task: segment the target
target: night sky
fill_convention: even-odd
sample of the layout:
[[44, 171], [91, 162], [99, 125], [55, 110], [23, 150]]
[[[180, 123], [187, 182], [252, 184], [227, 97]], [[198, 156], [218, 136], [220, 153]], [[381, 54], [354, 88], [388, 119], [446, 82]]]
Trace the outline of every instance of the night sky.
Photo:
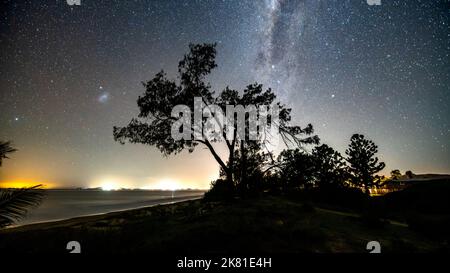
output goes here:
[[387, 163], [385, 174], [392, 169], [411, 170], [416, 173], [450, 173], [450, 88], [450, 1], [382, 1], [381, 6], [369, 6], [365, 0], [330, 1], [308, 0], [260, 0], [121, 1], [81, 0], [81, 6], [68, 6], [65, 0], [41, 1], [2, 1], [0, 19], [0, 140], [12, 140], [18, 151], [0, 167], [0, 182], [11, 182], [16, 185], [42, 182], [51, 187], [73, 187], [208, 188], [211, 180], [218, 176], [218, 166], [208, 151], [199, 149], [194, 153], [165, 158], [153, 147], [129, 144], [123, 146], [113, 140], [112, 126], [125, 126], [137, 113], [136, 99], [145, 90], [140, 82], [149, 80], [162, 68], [175, 79], [178, 62], [187, 51], [189, 43], [218, 42], [217, 68], [208, 79], [216, 91], [228, 86], [239, 90], [256, 81], [274, 89], [281, 99], [293, 108], [294, 121], [301, 126], [311, 122], [323, 141], [343, 153], [353, 133], [361, 133], [378, 143], [381, 159]]

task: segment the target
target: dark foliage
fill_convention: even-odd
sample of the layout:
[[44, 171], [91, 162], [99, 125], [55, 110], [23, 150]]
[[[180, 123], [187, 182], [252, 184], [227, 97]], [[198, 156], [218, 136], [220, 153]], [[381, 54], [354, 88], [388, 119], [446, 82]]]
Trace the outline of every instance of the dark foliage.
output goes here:
[[279, 173], [281, 181], [281, 185], [282, 189], [286, 192], [291, 191], [296, 191], [313, 187], [314, 185], [314, 175], [315, 169], [313, 156], [312, 156], [304, 151], [297, 149], [293, 150], [285, 150], [281, 152], [277, 159], [277, 168], [279, 169]]
[[13, 148], [10, 141], [0, 141], [0, 167], [2, 164], [2, 160], [5, 159], [9, 158], [8, 155], [9, 154], [17, 151], [17, 149]]
[[[41, 185], [37, 185], [32, 187], [19, 189], [0, 189], [0, 228], [3, 228], [7, 226], [12, 225], [15, 221], [19, 220], [25, 216], [30, 208], [38, 206], [42, 200], [43, 196], [43, 192], [38, 188], [41, 188]], [[16, 149], [11, 146], [11, 142], [0, 141], [0, 167], [3, 159], [8, 158], [7, 154], [17, 151]]]
[[378, 152], [378, 148], [373, 141], [366, 139], [362, 134], [354, 134], [351, 138], [351, 142], [348, 149], [346, 151], [347, 158], [346, 159], [349, 164], [349, 171], [351, 175], [350, 180], [355, 186], [362, 187], [364, 188], [366, 193], [369, 194], [369, 189], [373, 187], [381, 186], [381, 180], [376, 178], [374, 175], [386, 167], [384, 162], [377, 162], [380, 160], [374, 155]]
[[414, 177], [414, 173], [411, 171], [409, 170], [405, 172], [405, 175], [408, 177], [406, 178], [412, 179]]
[[401, 173], [400, 170], [396, 169], [394, 171], [393, 169], [390, 173], [390, 175], [392, 180], [397, 180], [401, 177]]
[[216, 180], [211, 182], [211, 186], [210, 190], [205, 193], [204, 198], [205, 201], [212, 201], [227, 200], [231, 200], [234, 198], [236, 189], [234, 186], [223, 179], [218, 179]]
[[315, 147], [312, 151], [312, 155], [314, 163], [314, 178], [318, 187], [322, 189], [345, 187], [345, 182], [348, 178], [348, 174], [346, 168], [346, 164], [344, 159], [339, 152], [336, 151], [332, 148], [325, 144], [320, 145], [322, 146]]
[[27, 213], [29, 208], [37, 207], [41, 202], [43, 197], [43, 191], [38, 189], [42, 186], [38, 185], [33, 187], [18, 189], [0, 189], [0, 228], [2, 228], [10, 225], [24, 217]]

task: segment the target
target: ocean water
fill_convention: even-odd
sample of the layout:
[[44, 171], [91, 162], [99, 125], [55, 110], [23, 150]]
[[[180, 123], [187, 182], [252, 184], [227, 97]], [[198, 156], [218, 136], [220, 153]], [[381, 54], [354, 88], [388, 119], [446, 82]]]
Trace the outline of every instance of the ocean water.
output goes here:
[[157, 191], [135, 190], [112, 191], [90, 190], [45, 190], [46, 194], [40, 206], [29, 211], [26, 217], [15, 224], [15, 226], [43, 222], [60, 220], [83, 216], [92, 215], [137, 208], [160, 204], [164, 204], [198, 198], [204, 195], [204, 191]]

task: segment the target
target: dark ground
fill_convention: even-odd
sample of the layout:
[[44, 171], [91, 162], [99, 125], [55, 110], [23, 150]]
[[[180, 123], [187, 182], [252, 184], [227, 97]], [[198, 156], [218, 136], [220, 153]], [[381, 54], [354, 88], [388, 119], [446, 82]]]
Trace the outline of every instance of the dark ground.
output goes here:
[[383, 225], [374, 225], [364, 220], [357, 211], [336, 209], [331, 206], [324, 207], [315, 203], [298, 201], [285, 197], [266, 196], [247, 200], [235, 200], [231, 202], [207, 202], [197, 200], [95, 216], [83, 217], [57, 222], [31, 225], [0, 231], [0, 253], [67, 253], [66, 243], [73, 240], [81, 242], [83, 253], [140, 253], [144, 252], [180, 254], [223, 253], [320, 253], [351, 252], [366, 253], [366, 243], [375, 240], [381, 243], [383, 253], [396, 252], [440, 252], [448, 250], [447, 241], [440, 238], [434, 238], [419, 230], [410, 228], [407, 223], [400, 221], [385, 221]]

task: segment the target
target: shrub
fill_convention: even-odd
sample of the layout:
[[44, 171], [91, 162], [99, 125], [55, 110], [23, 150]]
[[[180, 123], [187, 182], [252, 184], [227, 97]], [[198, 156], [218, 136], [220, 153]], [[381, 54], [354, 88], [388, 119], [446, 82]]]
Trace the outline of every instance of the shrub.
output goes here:
[[208, 201], [229, 200], [232, 199], [235, 193], [235, 189], [234, 185], [223, 179], [218, 179], [216, 180], [211, 182], [211, 186], [210, 190], [205, 193], [204, 198], [207, 202]]

